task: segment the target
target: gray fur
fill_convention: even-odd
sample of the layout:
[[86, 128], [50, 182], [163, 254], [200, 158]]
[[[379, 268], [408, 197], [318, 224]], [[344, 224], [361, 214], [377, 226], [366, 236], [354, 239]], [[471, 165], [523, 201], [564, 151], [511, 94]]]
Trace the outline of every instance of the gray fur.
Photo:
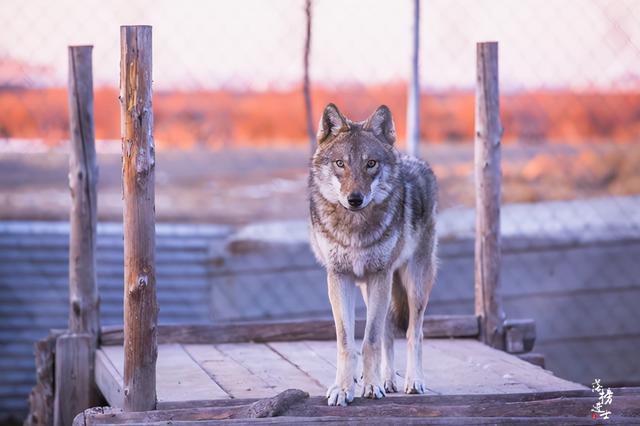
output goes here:
[[[378, 398], [397, 390], [393, 365], [393, 339], [397, 331], [406, 331], [408, 354], [404, 391], [408, 393], [423, 393], [425, 389], [422, 368], [422, 324], [425, 310], [435, 277], [437, 240], [435, 232], [437, 189], [435, 176], [426, 162], [400, 154], [395, 148], [395, 128], [389, 109], [382, 105], [365, 122], [354, 122], [343, 116], [335, 105], [331, 104], [326, 107], [320, 122], [318, 136], [318, 147], [312, 159], [309, 180], [311, 228], [311, 246], [317, 258], [327, 268], [329, 295], [336, 325], [338, 347], [336, 383], [327, 392], [329, 405], [346, 405], [354, 399], [356, 358], [354, 334], [354, 288], [360, 286], [367, 308], [367, 320], [362, 350], [363, 358], [363, 397]], [[354, 207], [349, 200], [352, 194], [362, 194], [362, 205]]]

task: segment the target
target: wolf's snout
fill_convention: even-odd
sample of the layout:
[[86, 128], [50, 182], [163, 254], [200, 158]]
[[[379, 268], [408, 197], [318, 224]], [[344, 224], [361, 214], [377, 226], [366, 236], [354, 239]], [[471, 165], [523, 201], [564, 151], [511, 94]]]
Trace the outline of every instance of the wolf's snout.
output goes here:
[[348, 202], [351, 207], [360, 207], [363, 203], [363, 197], [361, 193], [354, 192], [349, 195], [347, 199]]

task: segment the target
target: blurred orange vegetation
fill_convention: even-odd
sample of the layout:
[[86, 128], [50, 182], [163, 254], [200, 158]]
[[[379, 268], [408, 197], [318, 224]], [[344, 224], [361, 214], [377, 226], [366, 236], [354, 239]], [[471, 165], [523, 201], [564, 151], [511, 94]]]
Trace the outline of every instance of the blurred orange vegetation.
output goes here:
[[[197, 146], [260, 146], [278, 144], [306, 144], [305, 110], [300, 87], [288, 91], [238, 92], [222, 90], [180, 91], [158, 91], [154, 94], [155, 136], [158, 145], [187, 148]], [[504, 141], [508, 143], [515, 140], [577, 143], [603, 141], [622, 143], [636, 141], [640, 133], [640, 96], [636, 93], [576, 93], [568, 91], [534, 91], [503, 94], [501, 100], [502, 119], [505, 130]], [[66, 139], [68, 134], [67, 97], [65, 88], [41, 89], [0, 89], [0, 137], [15, 138], [41, 138], [54, 145]], [[406, 91], [404, 84], [379, 86], [342, 86], [333, 88], [317, 87], [312, 92], [314, 125], [325, 104], [335, 102], [347, 116], [355, 120], [365, 119], [379, 103], [385, 103], [393, 110], [400, 141], [405, 135]], [[422, 138], [431, 141], [470, 141], [473, 137], [474, 115], [474, 94], [470, 91], [450, 91], [439, 93], [425, 93], [421, 100]], [[118, 94], [115, 88], [98, 88], [95, 92], [95, 113], [96, 135], [97, 139], [119, 139], [120, 132]]]

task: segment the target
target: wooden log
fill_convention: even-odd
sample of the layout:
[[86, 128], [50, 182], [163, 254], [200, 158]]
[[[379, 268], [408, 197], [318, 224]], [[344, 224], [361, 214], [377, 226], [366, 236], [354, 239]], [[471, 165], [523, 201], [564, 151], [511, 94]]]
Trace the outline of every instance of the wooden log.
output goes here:
[[521, 353], [530, 352], [535, 345], [536, 333], [535, 321], [531, 319], [523, 319], [521, 320], [506, 320], [503, 325], [504, 329], [505, 343], [505, 350], [510, 353]]
[[68, 50], [69, 61], [68, 84], [68, 101], [70, 117], [70, 132], [69, 185], [71, 196], [69, 247], [69, 329], [71, 333], [86, 334], [92, 336], [88, 366], [78, 366], [76, 370], [83, 371], [88, 368], [90, 373], [85, 377], [90, 383], [80, 385], [83, 389], [87, 388], [90, 395], [88, 406], [78, 408], [84, 409], [96, 404], [99, 400], [99, 395], [94, 378], [94, 361], [99, 329], [99, 299], [96, 272], [97, 208], [97, 192], [98, 170], [95, 146], [93, 86], [92, 71], [92, 46], [70, 46]]
[[419, 72], [420, 32], [420, 0], [413, 0], [413, 13], [412, 44], [411, 71], [408, 89], [407, 120], [407, 153], [412, 156], [419, 156], [420, 122], [420, 95]]
[[55, 379], [54, 426], [65, 426], [71, 424], [76, 415], [91, 406], [94, 397], [93, 390], [91, 386], [92, 382], [89, 377], [92, 373], [90, 366], [91, 351], [93, 346], [93, 336], [87, 333], [81, 334], [74, 334], [68, 333], [57, 338], [56, 345]]
[[475, 112], [475, 159], [476, 226], [475, 247], [475, 312], [480, 318], [480, 337], [483, 342], [495, 348], [504, 349], [503, 324], [505, 316], [503, 311], [500, 290], [500, 204], [501, 196], [500, 145], [502, 130], [499, 114], [498, 45], [495, 41], [477, 44], [477, 70]]
[[[332, 340], [336, 338], [334, 326], [332, 320], [303, 320], [295, 321], [250, 322], [203, 325], [159, 325], [158, 330], [158, 343], [205, 344], [256, 342], [293, 341], [306, 340]], [[477, 337], [479, 332], [478, 319], [473, 315], [435, 315], [425, 317], [423, 328], [426, 337]], [[101, 345], [123, 345], [123, 328], [118, 326], [102, 327], [101, 334]], [[356, 338], [362, 338], [364, 331], [364, 320], [356, 320]]]
[[69, 185], [72, 199], [70, 217], [69, 272], [69, 285], [70, 305], [69, 328], [72, 333], [85, 333], [95, 336], [96, 343], [99, 329], [98, 293], [96, 275], [97, 199], [96, 189], [98, 177], [98, 169], [96, 159], [94, 128], [92, 67], [92, 46], [69, 46], [68, 100], [69, 106], [71, 143], [69, 165]]
[[54, 419], [54, 392], [55, 370], [55, 355], [56, 341], [61, 332], [51, 331], [47, 337], [38, 341], [34, 344], [35, 356], [36, 378], [36, 383], [29, 396], [30, 411], [25, 423], [26, 426], [48, 426], [53, 425]]
[[[469, 418], [476, 419], [478, 424], [495, 423], [504, 418], [528, 420], [537, 424], [548, 419], [579, 419], [583, 422], [591, 421], [590, 414], [595, 398], [590, 390], [559, 393], [484, 395], [467, 395], [445, 396], [439, 395], [395, 396], [379, 400], [357, 398], [348, 409], [326, 406], [326, 398], [320, 397], [304, 398], [303, 393], [297, 393], [292, 404], [280, 405], [278, 411], [282, 416], [273, 419], [295, 424], [292, 419], [314, 419], [318, 422], [331, 417], [336, 423], [374, 419], [396, 420], [401, 418], [409, 420], [418, 419], [423, 422], [430, 418], [440, 419], [444, 418], [457, 419], [459, 424]], [[254, 412], [251, 407], [268, 406], [269, 401], [277, 401], [291, 390], [274, 397], [249, 404], [230, 406], [203, 407], [131, 413], [115, 409], [87, 410], [84, 414], [84, 424], [89, 425], [122, 424], [167, 424], [158, 422], [170, 421], [174, 424], [192, 424], [188, 422], [225, 420], [230, 422], [244, 420], [249, 421]], [[640, 415], [640, 393], [636, 392], [624, 393], [613, 390], [614, 396], [610, 411], [614, 414], [613, 420], [617, 424], [619, 420], [638, 419]], [[267, 409], [267, 414], [275, 414]], [[445, 424], [458, 424], [453, 422]]]
[[156, 403], [157, 316], [158, 310], [156, 296], [154, 177], [155, 157], [153, 136], [152, 87], [152, 32], [150, 26], [122, 26], [121, 31], [120, 96], [122, 129], [123, 189], [124, 210], [123, 217], [124, 243], [124, 343], [125, 353], [124, 376], [124, 406], [126, 411], [142, 411], [155, 409]]

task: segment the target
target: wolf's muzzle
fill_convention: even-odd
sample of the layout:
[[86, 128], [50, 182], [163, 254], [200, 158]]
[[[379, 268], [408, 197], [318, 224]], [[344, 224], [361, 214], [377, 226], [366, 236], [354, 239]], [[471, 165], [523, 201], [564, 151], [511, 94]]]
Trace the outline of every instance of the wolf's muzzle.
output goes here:
[[348, 203], [351, 207], [360, 207], [363, 203], [364, 200], [362, 194], [357, 192], [354, 192], [349, 195], [347, 199]]

